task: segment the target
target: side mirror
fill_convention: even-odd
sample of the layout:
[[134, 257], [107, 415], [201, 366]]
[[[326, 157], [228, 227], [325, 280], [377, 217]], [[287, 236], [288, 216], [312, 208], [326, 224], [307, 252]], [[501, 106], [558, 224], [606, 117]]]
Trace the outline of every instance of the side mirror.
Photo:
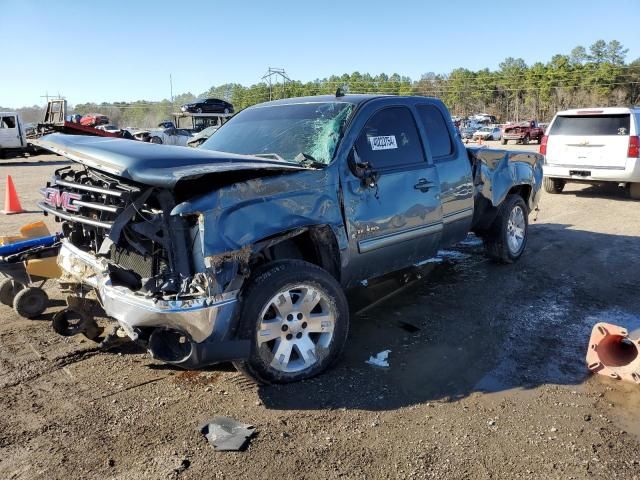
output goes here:
[[354, 146], [351, 150], [348, 157], [348, 162], [350, 169], [355, 176], [359, 178], [364, 178], [372, 170], [368, 161], [361, 160]]
[[363, 185], [370, 188], [377, 188], [377, 182], [379, 175], [378, 173], [374, 171], [369, 162], [361, 159], [354, 146], [351, 150], [348, 157], [348, 162], [350, 169], [355, 176], [361, 179]]

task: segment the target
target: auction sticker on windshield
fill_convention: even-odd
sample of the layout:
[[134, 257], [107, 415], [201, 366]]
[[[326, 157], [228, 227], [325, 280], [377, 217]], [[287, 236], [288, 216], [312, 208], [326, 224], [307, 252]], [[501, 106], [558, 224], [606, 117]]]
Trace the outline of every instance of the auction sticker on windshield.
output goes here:
[[372, 150], [379, 150], [396, 149], [398, 148], [395, 136], [391, 135], [392, 136], [380, 136], [368, 137]]

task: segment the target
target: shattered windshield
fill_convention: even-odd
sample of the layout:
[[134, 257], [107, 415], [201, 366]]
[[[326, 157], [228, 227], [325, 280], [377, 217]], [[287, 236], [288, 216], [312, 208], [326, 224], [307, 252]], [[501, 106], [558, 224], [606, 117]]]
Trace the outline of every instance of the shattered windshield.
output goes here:
[[329, 164], [332, 160], [346, 121], [353, 109], [353, 104], [342, 102], [325, 102], [321, 103], [306, 103], [262, 106], [244, 110], [218, 130], [215, 135], [205, 142], [200, 148], [239, 154], [257, 155], [268, 159], [280, 159], [290, 162], [320, 166]]

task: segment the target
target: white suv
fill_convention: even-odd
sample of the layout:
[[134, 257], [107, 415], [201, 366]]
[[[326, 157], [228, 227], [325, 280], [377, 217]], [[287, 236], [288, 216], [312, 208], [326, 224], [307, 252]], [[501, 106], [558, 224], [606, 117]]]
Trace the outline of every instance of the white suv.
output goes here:
[[544, 168], [544, 188], [547, 193], [561, 193], [566, 182], [601, 183], [606, 182], [629, 183], [631, 197], [640, 199], [640, 108], [590, 108], [588, 109], [577, 109], [558, 112], [549, 126], [541, 142], [540, 152], [546, 156]]

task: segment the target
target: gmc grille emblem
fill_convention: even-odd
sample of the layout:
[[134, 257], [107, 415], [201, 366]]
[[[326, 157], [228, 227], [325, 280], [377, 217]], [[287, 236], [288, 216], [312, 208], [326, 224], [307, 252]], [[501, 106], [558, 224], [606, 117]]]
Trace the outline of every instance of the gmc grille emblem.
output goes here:
[[57, 190], [59, 189], [49, 187], [45, 189], [45, 202], [51, 206], [57, 208], [61, 208], [66, 211], [76, 212], [79, 211], [79, 207], [73, 203], [73, 200], [81, 200], [81, 194]]

